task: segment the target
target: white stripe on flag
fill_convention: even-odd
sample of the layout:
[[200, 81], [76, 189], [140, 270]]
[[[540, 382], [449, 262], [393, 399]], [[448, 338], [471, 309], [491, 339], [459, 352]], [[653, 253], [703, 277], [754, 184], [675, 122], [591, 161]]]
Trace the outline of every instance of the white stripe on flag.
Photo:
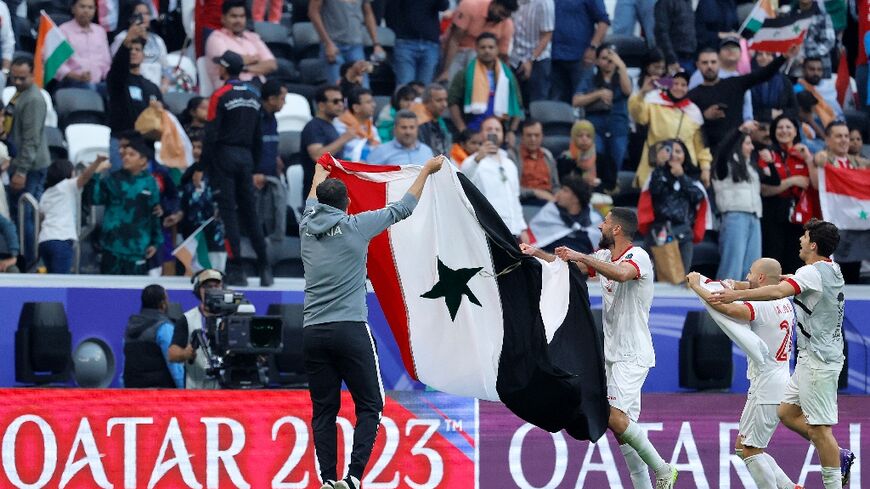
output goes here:
[[559, 259], [549, 262], [538, 259], [542, 267], [542, 287], [540, 301], [540, 312], [545, 328], [547, 343], [551, 343], [557, 331], [563, 324], [569, 308], [570, 294], [570, 275], [569, 264]]
[[[748, 327], [749, 321], [740, 321], [725, 315], [715, 310], [705, 301], [701, 298], [701, 303], [704, 305], [708, 312], [723, 332], [754, 362], [759, 366], [764, 366], [769, 355], [769, 349], [763, 340]], [[714, 291], [724, 289], [720, 282], [707, 282], [707, 277], [701, 276], [701, 283], [707, 290]]]

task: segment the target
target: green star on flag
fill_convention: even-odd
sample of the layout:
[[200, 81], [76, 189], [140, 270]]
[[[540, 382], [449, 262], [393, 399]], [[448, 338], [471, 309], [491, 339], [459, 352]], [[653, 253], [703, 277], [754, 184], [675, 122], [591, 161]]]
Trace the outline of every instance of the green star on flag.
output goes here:
[[429, 290], [420, 296], [424, 298], [433, 299], [444, 297], [452, 321], [454, 321], [462, 300], [462, 295], [468, 296], [469, 301], [476, 305], [481, 306], [480, 302], [469, 288], [467, 283], [484, 267], [452, 269], [444, 264], [438, 256], [437, 260], [439, 281]]
[[862, 220], [867, 220], [868, 218], [868, 213], [864, 210], [862, 209], [859, 213], [859, 218]]

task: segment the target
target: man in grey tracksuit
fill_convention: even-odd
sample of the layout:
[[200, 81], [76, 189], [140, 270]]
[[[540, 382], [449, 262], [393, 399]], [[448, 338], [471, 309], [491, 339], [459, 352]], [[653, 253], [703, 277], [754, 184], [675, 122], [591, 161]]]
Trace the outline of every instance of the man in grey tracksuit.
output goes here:
[[[416, 179], [401, 200], [388, 204], [384, 209], [347, 215], [349, 200], [345, 184], [338, 179], [327, 179], [329, 170], [318, 164], [300, 225], [301, 249], [305, 282], [303, 346], [304, 360], [313, 407], [313, 435], [324, 488], [358, 489], [374, 443], [384, 404], [384, 392], [380, 376], [375, 343], [367, 324], [366, 287], [366, 263], [369, 241], [393, 224], [411, 215], [419, 199], [428, 176], [438, 171], [444, 158], [438, 155], [425, 163]], [[337, 482], [336, 417], [339, 410], [342, 380], [346, 383], [354, 401], [357, 419], [350, 465], [346, 479]]]

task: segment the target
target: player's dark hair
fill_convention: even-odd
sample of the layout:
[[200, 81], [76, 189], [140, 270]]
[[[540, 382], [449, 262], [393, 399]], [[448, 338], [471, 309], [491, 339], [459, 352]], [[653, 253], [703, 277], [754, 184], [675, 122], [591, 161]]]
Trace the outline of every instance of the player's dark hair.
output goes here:
[[814, 218], [804, 225], [804, 229], [808, 234], [810, 242], [817, 244], [817, 255], [824, 257], [830, 257], [836, 250], [840, 240], [839, 230], [834, 224]]
[[634, 210], [624, 207], [613, 207], [610, 212], [612, 220], [622, 228], [622, 235], [631, 241], [633, 239], [638, 227], [638, 223], [637, 216]]
[[333, 178], [329, 178], [317, 185], [316, 192], [316, 196], [319, 203], [331, 206], [342, 211], [346, 211], [349, 203], [347, 188], [345, 184], [340, 180]]

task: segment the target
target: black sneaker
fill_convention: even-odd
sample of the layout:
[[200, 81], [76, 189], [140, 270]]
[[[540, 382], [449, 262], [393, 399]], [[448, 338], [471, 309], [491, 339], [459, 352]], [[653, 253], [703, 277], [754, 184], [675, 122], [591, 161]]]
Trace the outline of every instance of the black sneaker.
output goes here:
[[271, 287], [274, 283], [274, 279], [271, 267], [269, 266], [265, 266], [260, 268], [260, 287]]
[[248, 286], [248, 281], [243, 269], [240, 265], [232, 264], [227, 264], [226, 273], [224, 280], [224, 285], [235, 286], [240, 286], [244, 287]]

